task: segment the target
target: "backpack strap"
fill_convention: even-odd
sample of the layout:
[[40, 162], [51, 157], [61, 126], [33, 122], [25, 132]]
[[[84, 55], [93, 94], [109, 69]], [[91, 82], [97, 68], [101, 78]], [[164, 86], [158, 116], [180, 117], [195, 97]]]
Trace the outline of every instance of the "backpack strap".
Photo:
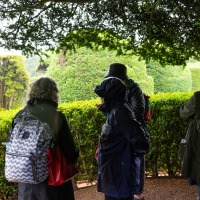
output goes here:
[[56, 110], [54, 118], [54, 133], [56, 137], [58, 134], [58, 113]]
[[58, 141], [59, 129], [59, 122], [58, 124], [59, 115], [58, 111], [56, 111], [54, 117], [54, 129], [53, 127], [54, 133], [54, 142], [58, 147], [59, 145]]

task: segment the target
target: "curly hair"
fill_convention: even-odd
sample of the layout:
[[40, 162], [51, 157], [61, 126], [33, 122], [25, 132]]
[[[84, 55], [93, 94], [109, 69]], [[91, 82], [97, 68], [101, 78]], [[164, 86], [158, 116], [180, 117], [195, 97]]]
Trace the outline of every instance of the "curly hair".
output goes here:
[[43, 77], [37, 80], [33, 83], [31, 84], [31, 88], [29, 93], [29, 97], [30, 99], [32, 98], [49, 99], [57, 103], [58, 103], [59, 98], [57, 85], [54, 80], [51, 79], [47, 77]]

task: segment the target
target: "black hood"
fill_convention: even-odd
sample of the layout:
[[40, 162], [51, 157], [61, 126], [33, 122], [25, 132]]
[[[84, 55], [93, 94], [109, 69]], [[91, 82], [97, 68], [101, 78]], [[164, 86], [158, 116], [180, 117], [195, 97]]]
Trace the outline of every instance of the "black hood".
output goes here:
[[108, 110], [108, 112], [111, 111], [114, 106], [121, 102], [124, 102], [126, 98], [126, 86], [120, 79], [116, 78], [107, 78], [99, 85], [95, 87], [94, 91], [99, 97], [104, 98], [104, 101]]

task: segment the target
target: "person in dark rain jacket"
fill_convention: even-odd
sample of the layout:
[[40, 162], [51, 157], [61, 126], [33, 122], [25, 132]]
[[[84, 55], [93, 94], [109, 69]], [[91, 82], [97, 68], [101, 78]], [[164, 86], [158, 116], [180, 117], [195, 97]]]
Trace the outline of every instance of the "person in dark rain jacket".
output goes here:
[[198, 193], [198, 200], [200, 200], [200, 144], [200, 95], [200, 91], [196, 92], [195, 92], [193, 96], [189, 99], [189, 101], [184, 104], [180, 107], [180, 117], [186, 120], [189, 120], [190, 122], [188, 130], [188, 137], [186, 145], [186, 152], [185, 150], [182, 166], [182, 175], [188, 179], [190, 185], [196, 185]]
[[94, 92], [102, 99], [102, 103], [98, 108], [104, 113], [106, 113], [107, 117], [106, 122], [102, 128], [99, 145], [98, 164], [98, 191], [105, 194], [105, 200], [132, 200], [133, 196], [137, 189], [137, 184], [136, 180], [138, 175], [135, 169], [135, 157], [134, 146], [132, 141], [134, 141], [134, 132], [136, 129], [134, 121], [135, 117], [126, 99], [126, 86], [120, 79], [111, 77], [106, 79], [99, 85], [95, 87]]
[[[128, 77], [127, 73], [127, 69], [126, 66], [120, 63], [113, 63], [109, 66], [109, 70], [105, 78], [112, 77], [116, 77], [120, 79], [126, 84], [127, 88], [127, 99], [132, 111], [133, 112], [136, 119], [138, 121], [146, 127], [146, 123], [144, 119], [145, 106], [145, 102], [144, 95], [142, 91], [142, 90], [138, 84]], [[141, 155], [135, 158], [136, 166], [136, 170], [140, 175], [137, 181], [138, 188], [135, 194], [134, 195], [134, 200], [144, 200], [144, 193], [143, 195], [144, 190], [145, 170], [145, 155]]]

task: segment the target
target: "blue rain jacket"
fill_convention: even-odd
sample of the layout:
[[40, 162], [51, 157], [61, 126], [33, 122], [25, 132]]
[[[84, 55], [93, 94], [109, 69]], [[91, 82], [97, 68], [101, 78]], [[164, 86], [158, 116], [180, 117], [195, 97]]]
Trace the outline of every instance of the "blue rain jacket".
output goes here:
[[133, 150], [132, 142], [131, 142], [134, 137], [134, 132], [137, 131], [135, 125], [134, 120], [135, 118], [133, 113], [131, 110], [129, 105], [126, 100], [126, 87], [120, 80], [114, 79], [110, 79], [103, 81], [100, 85], [95, 88], [95, 92], [101, 97], [105, 100], [104, 110], [106, 109], [107, 114], [107, 118], [106, 122], [102, 128], [99, 147], [98, 164], [98, 191], [104, 193], [105, 195], [117, 198], [126, 198], [131, 195], [137, 192], [140, 177], [138, 172], [136, 171], [136, 167], [138, 162], [138, 158], [135, 154]]

